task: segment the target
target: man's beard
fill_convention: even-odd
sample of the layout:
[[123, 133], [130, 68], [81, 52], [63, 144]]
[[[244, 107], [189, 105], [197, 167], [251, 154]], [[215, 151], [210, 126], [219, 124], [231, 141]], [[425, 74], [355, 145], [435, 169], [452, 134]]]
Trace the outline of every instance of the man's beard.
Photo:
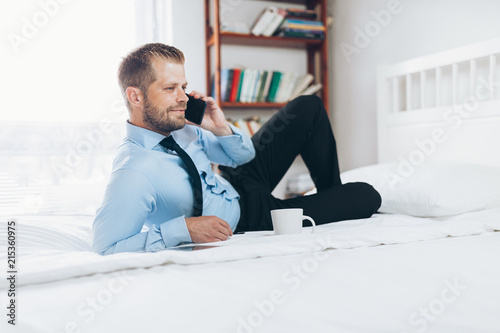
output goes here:
[[151, 130], [164, 134], [183, 128], [185, 125], [185, 121], [183, 117], [179, 117], [176, 115], [169, 115], [169, 110], [180, 109], [185, 109], [186, 107], [185, 103], [168, 107], [166, 111], [162, 111], [158, 108], [153, 105], [145, 95], [144, 105], [144, 109], [143, 118], [144, 123], [148, 125]]

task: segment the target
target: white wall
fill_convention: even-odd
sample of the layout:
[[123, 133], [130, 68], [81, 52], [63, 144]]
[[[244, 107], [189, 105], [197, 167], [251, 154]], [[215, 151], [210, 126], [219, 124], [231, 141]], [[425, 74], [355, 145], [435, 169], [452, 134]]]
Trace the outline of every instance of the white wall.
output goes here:
[[205, 74], [205, 36], [204, 0], [172, 0], [172, 44], [181, 50], [185, 53], [186, 61], [185, 67], [186, 73], [186, 78], [188, 82], [188, 90], [206, 91]]
[[137, 39], [138, 44], [142, 44], [152, 42], [160, 42], [177, 47], [184, 53], [186, 61], [185, 65], [186, 77], [188, 84], [188, 91], [195, 90], [205, 92], [206, 88], [205, 75], [205, 51], [204, 0], [136, 0], [137, 19], [141, 22], [138, 26]]
[[[346, 170], [365, 165], [376, 163], [376, 69], [379, 64], [395, 62], [479, 41], [500, 37], [500, 1], [496, 0], [339, 0], [332, 0], [330, 10], [334, 17], [331, 45], [332, 51], [332, 111], [333, 126], [337, 141], [341, 170]], [[388, 11], [389, 6], [395, 13], [389, 18], [382, 19], [383, 15], [379, 15], [379, 20], [387, 26], [378, 28], [372, 12], [380, 13], [384, 10]], [[368, 42], [358, 36], [357, 29], [364, 30], [371, 27], [372, 36]], [[359, 47], [351, 54], [350, 62], [341, 48], [348, 49], [348, 44], [356, 48], [355, 37]]]

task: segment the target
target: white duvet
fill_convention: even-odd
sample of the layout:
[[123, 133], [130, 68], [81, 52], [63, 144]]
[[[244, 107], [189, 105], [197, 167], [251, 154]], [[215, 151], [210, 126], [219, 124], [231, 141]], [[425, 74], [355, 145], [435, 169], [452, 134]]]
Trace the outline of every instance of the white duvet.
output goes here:
[[[125, 269], [151, 267], [166, 264], [198, 264], [228, 261], [322, 251], [329, 249], [345, 249], [393, 244], [399, 244], [450, 237], [476, 235], [500, 230], [500, 208], [440, 218], [420, 218], [396, 214], [377, 214], [368, 219], [340, 222], [318, 226], [314, 234], [306, 227], [303, 234], [275, 236], [271, 231], [249, 233], [233, 236], [229, 241], [206, 244], [215, 248], [196, 251], [169, 250], [153, 253], [125, 253], [103, 256], [91, 252], [91, 240], [90, 235], [92, 216], [27, 216], [17, 219], [17, 230], [19, 261], [19, 269], [23, 273], [18, 285], [49, 282], [97, 273], [105, 273]], [[6, 227], [0, 234], [2, 241], [6, 240]], [[6, 282], [2, 280], [1, 288], [5, 288]], [[1, 257], [2, 263], [7, 260]]]
[[[388, 333], [433, 332], [438, 333], [499, 332], [500, 294], [500, 265], [497, 258], [500, 246], [500, 208], [442, 218], [418, 218], [401, 215], [378, 214], [369, 219], [334, 223], [317, 227], [313, 235], [308, 228], [302, 235], [276, 236], [269, 232], [259, 232], [237, 235], [213, 248], [194, 251], [169, 250], [155, 253], [127, 253], [103, 256], [90, 252], [90, 226], [93, 218], [87, 216], [27, 216], [18, 218], [18, 325], [14, 330], [3, 321], [0, 326], [16, 332], [306, 332]], [[2, 280], [1, 299], [3, 305], [6, 301], [5, 282]], [[2, 240], [6, 238], [2, 229]]]

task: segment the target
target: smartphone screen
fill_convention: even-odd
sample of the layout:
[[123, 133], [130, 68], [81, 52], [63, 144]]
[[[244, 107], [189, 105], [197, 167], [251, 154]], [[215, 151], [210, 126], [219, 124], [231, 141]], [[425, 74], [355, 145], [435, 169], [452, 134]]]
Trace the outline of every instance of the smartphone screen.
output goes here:
[[185, 112], [185, 118], [190, 121], [198, 125], [200, 125], [202, 122], [206, 107], [206, 102], [200, 99], [196, 99], [186, 94], [189, 98]]

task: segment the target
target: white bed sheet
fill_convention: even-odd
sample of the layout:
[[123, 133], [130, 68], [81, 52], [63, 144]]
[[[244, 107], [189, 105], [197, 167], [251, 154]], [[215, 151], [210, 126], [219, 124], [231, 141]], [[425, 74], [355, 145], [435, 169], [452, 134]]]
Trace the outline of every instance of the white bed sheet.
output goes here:
[[[164, 264], [196, 264], [227, 261], [321, 251], [329, 249], [342, 249], [392, 244], [398, 244], [442, 238], [450, 236], [465, 236], [500, 230], [500, 208], [487, 210], [440, 218], [419, 218], [396, 214], [376, 214], [372, 218], [334, 223], [318, 226], [314, 234], [310, 233], [308, 228], [302, 235], [291, 235], [275, 236], [269, 231], [248, 233], [244, 235], [235, 235], [228, 241], [208, 244], [217, 248], [200, 251], [178, 251], [170, 250], [153, 253], [121, 253], [109, 256], [102, 256], [90, 251], [92, 216], [27, 216], [17, 220], [17, 230], [21, 267], [23, 275], [20, 285], [48, 282], [97, 273], [104, 273], [124, 269], [154, 266]], [[2, 241], [6, 239], [6, 230], [1, 230]], [[2, 281], [0, 287], [5, 287], [6, 282]]]
[[[167, 330], [173, 332], [440, 332], [499, 332], [500, 288], [498, 284], [500, 265], [497, 258], [500, 247], [500, 208], [445, 218], [424, 219], [400, 215], [379, 214], [369, 219], [335, 223], [318, 227], [314, 235], [272, 237], [267, 231], [238, 236], [216, 248], [197, 251], [164, 251], [156, 253], [127, 253], [103, 257], [87, 251], [90, 245], [89, 230], [92, 218], [88, 216], [38, 216], [19, 218], [18, 326], [15, 332], [127, 332]], [[1, 293], [2, 305], [6, 300], [6, 291], [3, 283]], [[427, 318], [420, 312], [422, 308], [431, 310]]]

